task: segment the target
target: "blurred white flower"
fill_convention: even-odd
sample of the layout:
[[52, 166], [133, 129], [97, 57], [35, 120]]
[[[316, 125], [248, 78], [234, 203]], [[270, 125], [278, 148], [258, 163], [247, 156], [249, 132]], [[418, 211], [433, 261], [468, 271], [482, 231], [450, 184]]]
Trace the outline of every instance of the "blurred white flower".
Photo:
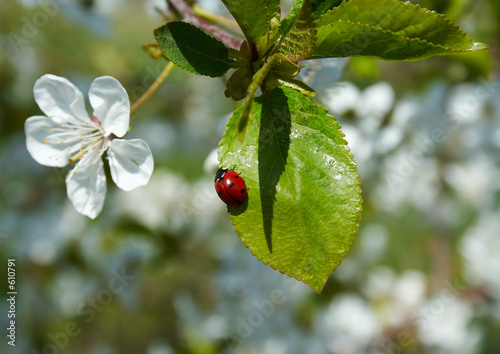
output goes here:
[[287, 352], [287, 346], [285, 341], [284, 340], [274, 339], [267, 339], [264, 343], [260, 353], [265, 354], [286, 354]]
[[394, 126], [401, 127], [403, 129], [407, 129], [410, 124], [414, 121], [418, 119], [419, 115], [419, 103], [416, 98], [412, 97], [403, 97], [395, 103], [394, 107], [391, 121]]
[[[198, 237], [204, 237], [213, 236], [211, 232], [212, 228], [220, 223], [219, 217], [224, 215], [225, 207], [223, 203], [217, 203], [218, 197], [214, 190], [213, 177], [201, 179], [192, 183], [177, 175], [167, 170], [160, 170], [155, 173], [148, 185], [139, 191], [118, 194], [113, 202], [115, 211], [128, 217], [153, 230], [167, 230], [175, 234], [184, 228], [188, 226], [193, 230], [198, 230], [194, 234]], [[142, 205], [138, 209], [137, 205]]]
[[427, 346], [436, 348], [436, 353], [473, 353], [481, 337], [480, 333], [474, 328], [469, 325], [473, 315], [473, 311], [471, 306], [458, 300], [451, 302], [446, 302], [439, 298], [435, 298], [430, 300], [424, 307], [419, 320], [418, 330], [421, 341]]
[[397, 278], [395, 273], [392, 269], [383, 266], [379, 266], [370, 272], [366, 281], [363, 285], [363, 293], [370, 299], [377, 301], [386, 298], [390, 296], [393, 290], [394, 284]]
[[217, 314], [214, 314], [205, 319], [201, 325], [201, 329], [204, 335], [211, 339], [215, 339], [224, 338], [228, 331], [227, 319], [224, 317]]
[[[116, 195], [115, 205], [114, 210], [132, 219], [153, 230], [166, 229], [172, 232], [177, 231], [186, 226], [188, 219], [186, 216], [186, 210], [192, 206], [185, 200], [190, 200], [191, 194], [190, 186], [183, 178], [165, 170], [158, 170], [151, 179], [149, 185], [139, 191], [133, 191], [129, 193]], [[136, 205], [141, 205], [141, 208], [137, 208]]]
[[[330, 113], [338, 119], [342, 127], [345, 137], [357, 163], [362, 179], [372, 171], [378, 169], [379, 165], [374, 157], [378, 155], [384, 155], [396, 149], [402, 142], [405, 132], [400, 122], [395, 124], [383, 125], [384, 118], [393, 110], [395, 101], [395, 91], [388, 82], [381, 82], [368, 87], [362, 91], [351, 82], [341, 82], [326, 91], [324, 95], [320, 98], [323, 104], [329, 109]], [[351, 118], [355, 118], [354, 123]]]
[[500, 190], [499, 176], [500, 172], [494, 161], [492, 161], [488, 155], [481, 153], [476, 153], [470, 160], [460, 164], [456, 163], [447, 165], [444, 172], [444, 178], [466, 201], [478, 209], [486, 209], [492, 206], [495, 202], [494, 191]]
[[382, 118], [392, 110], [395, 100], [395, 94], [391, 85], [386, 82], [380, 82], [368, 87], [362, 91], [350, 82], [342, 82], [327, 91], [323, 101], [332, 114], [340, 117], [350, 111], [355, 112], [358, 117], [365, 121], [364, 124], [370, 123], [370, 131], [374, 126], [378, 126]]
[[476, 122], [485, 116], [485, 111], [486, 107], [485, 102], [489, 96], [482, 94], [478, 91], [478, 85], [474, 83], [464, 83], [451, 89], [450, 95], [446, 104], [446, 111], [453, 116], [455, 120], [459, 121], [460, 123], [469, 124]]
[[339, 82], [332, 88], [326, 91], [324, 96], [320, 98], [332, 115], [338, 118], [341, 117], [350, 111], [354, 111], [358, 100], [361, 94], [360, 90], [353, 84], [349, 82]]
[[369, 305], [359, 297], [355, 295], [343, 295], [335, 298], [323, 314], [320, 314], [317, 320], [317, 329], [323, 336], [330, 352], [347, 354], [354, 353], [361, 353], [372, 341], [379, 334], [379, 328], [375, 314]]
[[423, 300], [425, 295], [427, 279], [424, 274], [418, 271], [412, 270], [408, 270], [403, 273], [398, 280], [395, 285], [393, 296], [397, 301], [409, 308], [419, 305]]
[[459, 248], [460, 252], [464, 258], [465, 275], [469, 283], [474, 285], [483, 287], [491, 294], [498, 299], [500, 299], [500, 260], [498, 256], [500, 252], [500, 220], [496, 211], [488, 211], [479, 216], [477, 221], [466, 231], [460, 243]]
[[389, 113], [393, 106], [395, 101], [395, 95], [394, 90], [390, 84], [386, 82], [380, 82], [368, 87], [364, 90], [356, 105], [356, 112], [359, 117], [368, 116], [374, 116], [380, 121], [385, 115]]
[[26, 144], [29, 152], [39, 164], [55, 167], [63, 167], [70, 163], [75, 163], [75, 167], [66, 176], [67, 194], [77, 211], [93, 219], [101, 212], [106, 192], [106, 179], [103, 166], [102, 156], [107, 149], [112, 179], [120, 189], [128, 191], [148, 183], [153, 170], [153, 157], [147, 144], [141, 139], [122, 140], [116, 138], [125, 136], [129, 127], [130, 105], [126, 91], [116, 79], [108, 76], [96, 78], [89, 89], [89, 99], [94, 110], [92, 120], [87, 114], [83, 95], [68, 79], [48, 74], [38, 79], [34, 87], [34, 97], [40, 108], [47, 116], [32, 116], [25, 121]]
[[367, 298], [373, 301], [376, 306], [374, 307], [377, 317], [379, 327], [392, 327], [396, 328], [404, 325], [409, 320], [409, 316], [421, 305], [425, 298], [426, 283], [427, 283], [426, 277], [420, 272], [411, 270], [406, 271], [398, 278], [392, 269], [385, 267], [378, 267], [371, 272], [363, 288], [363, 291]]
[[34, 264], [43, 265], [47, 265], [53, 262], [56, 257], [56, 250], [54, 247], [53, 243], [47, 240], [43, 239], [39, 239], [34, 241], [29, 250], [28, 254], [29, 258]]
[[360, 232], [357, 240], [360, 254], [359, 257], [359, 263], [366, 264], [373, 264], [382, 256], [387, 247], [389, 235], [387, 228], [385, 225], [377, 223], [368, 223]]
[[73, 267], [69, 267], [60, 271], [55, 278], [52, 285], [49, 290], [53, 298], [58, 300], [56, 304], [61, 312], [67, 317], [74, 315], [75, 309], [78, 309], [81, 304], [85, 303], [85, 299], [89, 294], [89, 292], [93, 287], [92, 281], [74, 268]]
[[413, 146], [406, 146], [385, 157], [380, 166], [382, 173], [382, 178], [385, 183], [380, 183], [376, 188], [374, 195], [374, 202], [380, 210], [384, 210], [390, 212], [396, 212], [409, 202], [423, 211], [432, 215], [435, 212], [433, 208], [436, 204], [439, 196], [440, 168], [437, 160], [426, 156], [419, 148], [417, 144], [413, 144]]

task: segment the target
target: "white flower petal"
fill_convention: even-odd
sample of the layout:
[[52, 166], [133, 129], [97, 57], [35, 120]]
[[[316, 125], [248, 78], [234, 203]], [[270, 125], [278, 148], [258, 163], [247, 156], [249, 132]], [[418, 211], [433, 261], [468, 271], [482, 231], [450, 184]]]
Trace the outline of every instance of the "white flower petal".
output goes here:
[[84, 159], [69, 173], [66, 179], [67, 189], [67, 194], [77, 212], [87, 216], [93, 219], [99, 214], [103, 206], [106, 193], [106, 179], [104, 171], [102, 159], [99, 157], [92, 158], [93, 166], [90, 158]]
[[112, 133], [117, 137], [121, 137], [125, 135], [129, 127], [130, 109], [130, 102], [126, 91], [120, 83], [115, 78], [108, 76], [103, 76], [94, 80], [89, 90], [89, 99], [94, 111], [94, 115], [100, 122], [105, 131], [107, 136]]
[[34, 88], [34, 98], [41, 110], [49, 117], [54, 119], [58, 118], [65, 121], [74, 121], [75, 119], [82, 122], [88, 122], [90, 119], [85, 109], [85, 104], [83, 95], [74, 84], [65, 78], [49, 74], [46, 74], [36, 81]]
[[50, 139], [51, 134], [51, 130], [57, 129], [59, 125], [49, 118], [42, 116], [34, 116], [27, 119], [25, 123], [26, 145], [28, 151], [31, 155], [39, 164], [55, 167], [62, 167], [68, 164], [68, 159], [75, 150], [75, 143], [66, 143], [62, 137], [57, 141]]
[[140, 139], [133, 139], [127, 140], [115, 139], [109, 142], [108, 149], [109, 162], [112, 179], [116, 183], [118, 187], [126, 191], [129, 191], [137, 187], [142, 186], [147, 184], [152, 174], [154, 166], [153, 156], [149, 147], [146, 142]]

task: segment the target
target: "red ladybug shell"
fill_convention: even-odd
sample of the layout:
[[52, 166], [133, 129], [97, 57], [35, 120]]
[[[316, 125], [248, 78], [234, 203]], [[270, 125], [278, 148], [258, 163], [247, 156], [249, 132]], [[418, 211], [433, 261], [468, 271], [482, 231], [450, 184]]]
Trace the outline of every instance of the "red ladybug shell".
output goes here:
[[216, 173], [214, 184], [216, 191], [221, 200], [227, 204], [231, 206], [237, 206], [241, 205], [245, 202], [247, 194], [247, 189], [244, 181], [239, 174], [232, 170], [221, 168]]

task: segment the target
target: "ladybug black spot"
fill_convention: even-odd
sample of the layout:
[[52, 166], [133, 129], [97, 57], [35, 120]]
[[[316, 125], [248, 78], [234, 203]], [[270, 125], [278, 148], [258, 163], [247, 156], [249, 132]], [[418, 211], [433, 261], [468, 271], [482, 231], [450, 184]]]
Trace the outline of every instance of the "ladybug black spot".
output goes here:
[[232, 187], [234, 186], [234, 183], [231, 183], [227, 186]]
[[245, 193], [245, 189], [241, 189], [241, 193], [240, 191], [241, 194]]
[[222, 195], [222, 191], [219, 191], [218, 194], [219, 196]]
[[234, 178], [239, 178], [239, 175], [235, 175]]

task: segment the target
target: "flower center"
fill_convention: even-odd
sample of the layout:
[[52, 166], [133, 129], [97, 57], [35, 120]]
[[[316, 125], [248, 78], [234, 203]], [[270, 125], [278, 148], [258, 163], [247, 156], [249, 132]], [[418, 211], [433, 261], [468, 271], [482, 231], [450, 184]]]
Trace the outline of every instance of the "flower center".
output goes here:
[[97, 129], [93, 129], [90, 133], [87, 126], [87, 134], [82, 136], [82, 147], [79, 152], [72, 156], [68, 159], [70, 163], [74, 163], [78, 160], [81, 160], [86, 153], [92, 150], [97, 150], [92, 153], [93, 158], [99, 158], [106, 149], [106, 142], [110, 138], [105, 139], [103, 131], [101, 127], [101, 123], [98, 118], [94, 116], [91, 120], [95, 125]]
[[93, 116], [91, 120], [91, 121], [97, 125], [98, 126], [102, 125], [101, 124], [98, 118], [94, 116]]

